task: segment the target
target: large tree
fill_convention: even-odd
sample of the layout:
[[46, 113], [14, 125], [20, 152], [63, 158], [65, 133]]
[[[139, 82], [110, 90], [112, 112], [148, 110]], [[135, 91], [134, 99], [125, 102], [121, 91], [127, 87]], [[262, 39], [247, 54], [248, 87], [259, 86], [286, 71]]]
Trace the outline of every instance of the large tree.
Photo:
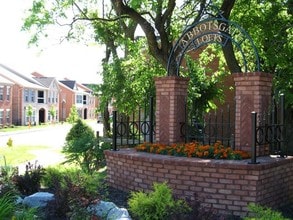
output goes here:
[[[177, 39], [179, 34], [186, 26], [198, 21], [203, 13], [205, 8], [210, 2], [206, 0], [188, 1], [183, 1], [180, 5], [174, 0], [161, 0], [157, 1], [137, 0], [125, 1], [119, 0], [103, 1], [99, 3], [94, 3], [97, 1], [67, 0], [50, 2], [43, 0], [34, 0], [30, 13], [24, 24], [24, 29], [35, 30], [31, 43], [36, 43], [41, 35], [47, 32], [44, 32], [46, 25], [58, 24], [69, 28], [66, 38], [75, 38], [77, 31], [84, 30], [89, 23], [99, 32], [98, 37], [99, 41], [107, 45], [109, 50], [114, 49], [114, 43], [119, 41], [117, 37], [123, 36], [133, 40], [137, 25], [139, 25], [144, 33], [150, 54], [166, 69], [173, 42]], [[235, 0], [224, 0], [221, 7], [224, 16], [228, 18], [233, 7]], [[230, 64], [234, 53], [229, 52], [228, 45], [224, 52], [227, 56], [228, 63], [231, 67], [232, 72], [240, 71], [236, 64]], [[116, 23], [116, 30], [109, 29], [109, 24], [112, 28]], [[98, 9], [102, 6], [102, 10]]]
[[[212, 3], [208, 0], [183, 0], [179, 3], [174, 0], [160, 0], [156, 1], [142, 0], [113, 0], [109, 1], [81, 0], [60, 0], [54, 1], [34, 0], [30, 13], [24, 23], [24, 29], [36, 31], [31, 42], [36, 43], [40, 35], [46, 33], [45, 26], [57, 24], [68, 27], [66, 38], [71, 39], [75, 38], [80, 39], [82, 31], [92, 28], [97, 41], [106, 45], [105, 63], [116, 63], [114, 71], [119, 75], [118, 80], [125, 80], [125, 76], [121, 75], [122, 69], [118, 55], [118, 51], [122, 49], [127, 56], [129, 52], [129, 42], [135, 40], [135, 31], [138, 24], [142, 30], [148, 47], [148, 53], [166, 70], [171, 49], [174, 42], [186, 27], [199, 21], [203, 14], [207, 12], [212, 13], [212, 8], [206, 7]], [[253, 0], [248, 2], [244, 0], [214, 0], [212, 4], [218, 7], [223, 17], [233, 20], [246, 29], [251, 36], [259, 50], [261, 61], [261, 70], [276, 73], [276, 85], [279, 91], [286, 92], [292, 96], [292, 28], [292, 0]], [[231, 73], [242, 71], [236, 57], [231, 41], [222, 49], [228, 67]], [[170, 74], [175, 74], [175, 70], [171, 67]], [[293, 104], [293, 96], [289, 104]], [[287, 83], [281, 86], [281, 82]]]

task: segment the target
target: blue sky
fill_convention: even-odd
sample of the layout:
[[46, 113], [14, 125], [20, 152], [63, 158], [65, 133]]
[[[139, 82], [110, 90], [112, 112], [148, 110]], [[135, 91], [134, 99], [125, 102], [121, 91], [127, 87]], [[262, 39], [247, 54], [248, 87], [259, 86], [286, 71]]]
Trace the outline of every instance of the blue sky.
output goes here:
[[[35, 71], [48, 76], [53, 76], [59, 79], [69, 78], [82, 83], [96, 82], [100, 82], [100, 76], [96, 73], [101, 71], [100, 62], [104, 55], [102, 47], [98, 45], [87, 46], [83, 44], [71, 43], [66, 42], [59, 45], [58, 37], [40, 44], [38, 48], [34, 47], [28, 48], [27, 43], [29, 39], [29, 34], [25, 32], [20, 31], [24, 16], [24, 11], [30, 7], [32, 0], [4, 0], [1, 2], [0, 13], [0, 62], [21, 73], [28, 75]], [[60, 31], [56, 29], [51, 31], [54, 32], [59, 33]]]

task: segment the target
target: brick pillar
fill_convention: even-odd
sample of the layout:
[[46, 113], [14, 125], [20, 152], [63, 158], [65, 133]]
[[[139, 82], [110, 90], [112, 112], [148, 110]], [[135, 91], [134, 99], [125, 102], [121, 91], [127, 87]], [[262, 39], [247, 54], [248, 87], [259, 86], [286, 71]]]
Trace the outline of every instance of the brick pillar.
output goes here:
[[187, 95], [187, 88], [189, 79], [175, 76], [168, 76], [162, 77], [155, 78], [156, 92], [156, 143], [170, 144], [175, 143], [182, 142], [185, 140], [181, 136], [180, 130], [181, 126], [180, 122], [185, 122], [185, 102]]
[[236, 92], [235, 97], [236, 101], [235, 124], [235, 148], [247, 151], [251, 151], [251, 137], [252, 133], [251, 128], [251, 112], [254, 111], [260, 114], [267, 110], [269, 106], [271, 100], [272, 78], [273, 78], [272, 74], [260, 72], [254, 72], [250, 73], [238, 73], [234, 74], [235, 90]]

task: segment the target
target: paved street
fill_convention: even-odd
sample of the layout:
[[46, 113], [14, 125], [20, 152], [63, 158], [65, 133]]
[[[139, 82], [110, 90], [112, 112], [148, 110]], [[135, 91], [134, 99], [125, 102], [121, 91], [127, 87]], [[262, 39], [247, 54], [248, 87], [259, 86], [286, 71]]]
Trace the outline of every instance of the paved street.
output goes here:
[[[63, 161], [64, 157], [58, 153], [62, 148], [65, 142], [65, 138], [70, 129], [72, 125], [68, 124], [58, 124], [47, 127], [39, 129], [33, 128], [21, 131], [13, 132], [0, 132], [0, 147], [5, 146], [10, 137], [13, 141], [13, 146], [25, 145], [38, 146], [46, 146], [51, 147], [47, 149], [33, 150], [30, 152], [36, 155], [36, 159], [41, 166], [46, 166], [59, 163]], [[100, 135], [102, 135], [102, 124], [98, 124], [94, 121], [87, 123], [92, 127], [95, 132], [99, 131]], [[24, 169], [25, 165], [21, 164], [19, 168], [22, 170]]]

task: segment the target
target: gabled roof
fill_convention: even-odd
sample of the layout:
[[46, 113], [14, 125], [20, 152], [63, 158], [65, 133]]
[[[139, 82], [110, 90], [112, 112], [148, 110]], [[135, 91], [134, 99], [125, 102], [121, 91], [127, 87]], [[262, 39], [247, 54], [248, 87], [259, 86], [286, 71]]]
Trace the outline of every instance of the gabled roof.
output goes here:
[[33, 79], [26, 76], [4, 65], [0, 63], [0, 75], [5, 78], [11, 81], [16, 84], [18, 84], [23, 87], [30, 88], [39, 89], [43, 90], [47, 88], [44, 87], [39, 83]]
[[76, 86], [76, 81], [72, 80], [59, 80], [59, 82], [60, 82], [66, 86], [73, 90], [75, 90]]
[[93, 92], [92, 89], [82, 84], [78, 83], [76, 84], [78, 88], [78, 89], [83, 91], [87, 93], [92, 93]]
[[92, 93], [92, 90], [91, 90], [87, 87], [83, 85], [78, 83], [74, 80], [70, 80], [66, 79], [67, 80], [59, 80], [59, 83], [63, 84], [63, 86], [64, 86], [71, 90], [72, 92], [82, 94], [88, 94]]
[[0, 75], [0, 84], [11, 85], [15, 84], [14, 83], [8, 79]]
[[52, 83], [55, 79], [54, 77], [33, 77], [33, 78], [44, 86], [48, 88], [49, 88]]

